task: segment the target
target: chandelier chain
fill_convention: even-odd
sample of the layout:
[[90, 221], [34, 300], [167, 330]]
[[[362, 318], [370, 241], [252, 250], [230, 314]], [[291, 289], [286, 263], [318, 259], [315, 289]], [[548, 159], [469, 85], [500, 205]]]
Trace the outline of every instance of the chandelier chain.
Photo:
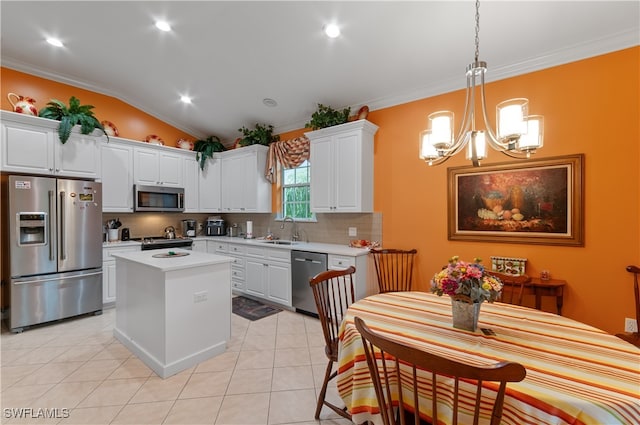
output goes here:
[[478, 62], [479, 58], [479, 28], [480, 24], [479, 17], [479, 9], [480, 5], [479, 0], [476, 0], [475, 26], [475, 62]]

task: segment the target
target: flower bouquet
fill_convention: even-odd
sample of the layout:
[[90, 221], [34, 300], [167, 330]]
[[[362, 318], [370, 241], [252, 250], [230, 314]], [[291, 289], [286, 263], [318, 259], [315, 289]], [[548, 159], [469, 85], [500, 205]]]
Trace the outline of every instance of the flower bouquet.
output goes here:
[[485, 301], [492, 302], [499, 298], [503, 285], [499, 279], [485, 273], [485, 269], [478, 257], [471, 263], [461, 261], [457, 255], [450, 259], [447, 267], [435, 274], [431, 281], [431, 291], [439, 296], [445, 294], [452, 297], [452, 307], [454, 327], [475, 331], [481, 303]]

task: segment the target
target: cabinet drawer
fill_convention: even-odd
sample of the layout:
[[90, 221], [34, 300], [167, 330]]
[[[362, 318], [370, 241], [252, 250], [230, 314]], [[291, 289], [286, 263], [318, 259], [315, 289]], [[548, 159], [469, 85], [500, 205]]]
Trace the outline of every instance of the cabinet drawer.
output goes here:
[[266, 249], [266, 258], [269, 260], [291, 263], [291, 251], [287, 249]]
[[228, 247], [228, 252], [230, 253], [242, 255], [246, 255], [246, 246], [233, 244], [229, 244]]
[[248, 246], [246, 248], [246, 255], [252, 257], [261, 258], [265, 258], [267, 250], [262, 247]]
[[328, 255], [328, 268], [336, 270], [345, 269], [351, 266], [355, 266], [355, 257], [349, 257], [334, 255]]
[[227, 253], [228, 251], [228, 244], [225, 242], [216, 242], [208, 241], [208, 243], [213, 245], [213, 251], [217, 253]]
[[129, 252], [140, 251], [140, 247], [134, 246], [130, 246], [132, 247], [109, 248], [104, 248], [103, 251], [103, 261], [115, 260], [115, 259], [112, 255], [112, 254], [117, 253]]
[[236, 268], [232, 268], [231, 273], [231, 277], [232, 281], [236, 281], [243, 282], [245, 281], [244, 271], [245, 270]]
[[232, 268], [237, 268], [244, 269], [245, 265], [245, 259], [241, 257], [238, 257], [231, 255], [227, 257], [234, 259], [233, 260], [231, 264], [232, 264]]
[[242, 282], [232, 281], [232, 288], [244, 291], [244, 286], [245, 288], [244, 282]]

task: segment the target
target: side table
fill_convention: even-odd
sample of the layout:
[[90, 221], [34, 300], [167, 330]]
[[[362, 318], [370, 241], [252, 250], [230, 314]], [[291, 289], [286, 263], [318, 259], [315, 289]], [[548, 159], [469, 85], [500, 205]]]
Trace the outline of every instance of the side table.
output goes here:
[[562, 315], [563, 298], [564, 286], [568, 283], [564, 280], [556, 279], [543, 280], [536, 277], [532, 277], [530, 282], [525, 284], [525, 288], [530, 288], [535, 296], [535, 308], [541, 311], [542, 296], [556, 296], [557, 315]]

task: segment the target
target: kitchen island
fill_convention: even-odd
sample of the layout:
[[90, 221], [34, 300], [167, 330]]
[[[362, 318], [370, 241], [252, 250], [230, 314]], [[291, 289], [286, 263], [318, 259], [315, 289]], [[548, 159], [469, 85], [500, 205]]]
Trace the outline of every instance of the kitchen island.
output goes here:
[[157, 250], [113, 253], [116, 260], [116, 322], [113, 335], [162, 378], [168, 377], [224, 352], [231, 333], [231, 257], [178, 249]]

